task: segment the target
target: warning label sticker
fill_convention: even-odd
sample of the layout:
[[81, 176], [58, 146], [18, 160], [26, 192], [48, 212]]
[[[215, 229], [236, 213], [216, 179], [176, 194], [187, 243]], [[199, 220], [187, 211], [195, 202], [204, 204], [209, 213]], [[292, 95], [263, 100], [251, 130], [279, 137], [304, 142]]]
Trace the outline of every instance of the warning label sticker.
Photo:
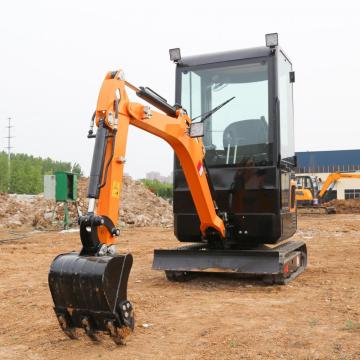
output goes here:
[[204, 168], [203, 167], [202, 161], [199, 161], [197, 165], [197, 169], [200, 176], [202, 176]]
[[117, 198], [121, 197], [120, 196], [120, 182], [116, 181], [114, 181], [112, 187], [112, 197]]

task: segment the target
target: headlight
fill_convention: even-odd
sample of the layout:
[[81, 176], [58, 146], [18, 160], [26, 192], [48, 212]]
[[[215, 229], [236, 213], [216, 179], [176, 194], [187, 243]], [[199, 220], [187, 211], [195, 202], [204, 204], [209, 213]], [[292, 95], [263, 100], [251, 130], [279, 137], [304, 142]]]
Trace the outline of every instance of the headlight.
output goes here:
[[278, 46], [278, 33], [270, 33], [265, 35], [266, 42], [266, 46], [269, 47], [274, 47]]
[[180, 48], [172, 48], [174, 49], [169, 49], [170, 59], [172, 61], [176, 63], [180, 61], [178, 60], [181, 60], [181, 55]]

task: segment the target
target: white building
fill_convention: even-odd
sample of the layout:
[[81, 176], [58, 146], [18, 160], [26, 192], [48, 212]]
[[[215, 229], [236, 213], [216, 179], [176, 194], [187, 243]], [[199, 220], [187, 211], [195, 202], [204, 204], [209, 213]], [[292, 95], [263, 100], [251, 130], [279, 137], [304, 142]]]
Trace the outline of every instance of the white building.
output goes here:
[[168, 176], [164, 176], [160, 174], [161, 173], [156, 171], [152, 171], [147, 173], [146, 174], [146, 179], [151, 180], [157, 180], [164, 183], [172, 183], [173, 181], [173, 173], [172, 173]]

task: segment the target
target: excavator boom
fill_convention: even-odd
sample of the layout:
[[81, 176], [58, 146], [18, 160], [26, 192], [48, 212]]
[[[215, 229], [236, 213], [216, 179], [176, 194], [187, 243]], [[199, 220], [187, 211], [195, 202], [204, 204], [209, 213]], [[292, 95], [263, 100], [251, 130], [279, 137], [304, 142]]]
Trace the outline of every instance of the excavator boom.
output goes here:
[[[216, 230], [224, 239], [225, 235], [225, 227], [223, 221], [217, 214], [208, 181], [204, 161], [205, 151], [201, 137], [192, 138], [190, 134], [191, 120], [184, 109], [177, 109], [165, 104], [164, 100], [155, 93], [151, 92], [147, 89], [139, 89], [121, 79], [122, 70], [115, 74], [109, 73], [105, 79], [99, 95], [96, 113], [96, 124], [103, 122], [113, 133], [116, 129], [115, 137], [108, 143], [105, 155], [105, 164], [111, 159], [107, 170], [107, 177], [103, 179], [104, 186], [99, 196], [97, 213], [107, 215], [115, 224], [117, 221], [119, 205], [119, 198], [121, 191], [121, 182], [125, 160], [128, 126], [133, 125], [165, 140], [174, 150], [183, 167], [186, 179], [189, 185], [195, 206], [200, 218], [201, 225], [200, 229], [204, 237], [208, 228]], [[129, 101], [126, 91], [126, 86], [136, 90], [141, 97], [171, 114], [172, 116], [153, 111], [148, 106]], [[104, 229], [98, 233], [102, 243], [109, 244], [113, 242], [113, 237]], [[114, 106], [118, 101], [118, 115]], [[115, 139], [114, 153], [112, 154], [113, 143]], [[117, 100], [116, 94], [120, 95]]]

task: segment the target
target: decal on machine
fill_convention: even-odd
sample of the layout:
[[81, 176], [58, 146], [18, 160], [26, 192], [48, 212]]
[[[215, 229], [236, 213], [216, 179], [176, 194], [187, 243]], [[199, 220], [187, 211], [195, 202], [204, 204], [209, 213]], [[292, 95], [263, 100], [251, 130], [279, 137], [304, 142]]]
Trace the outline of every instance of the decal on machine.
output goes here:
[[120, 196], [120, 182], [116, 181], [114, 181], [112, 187], [112, 197], [117, 198], [121, 197]]
[[199, 161], [197, 165], [197, 169], [200, 176], [202, 176], [204, 168], [203, 169], [203, 165], [202, 161]]

